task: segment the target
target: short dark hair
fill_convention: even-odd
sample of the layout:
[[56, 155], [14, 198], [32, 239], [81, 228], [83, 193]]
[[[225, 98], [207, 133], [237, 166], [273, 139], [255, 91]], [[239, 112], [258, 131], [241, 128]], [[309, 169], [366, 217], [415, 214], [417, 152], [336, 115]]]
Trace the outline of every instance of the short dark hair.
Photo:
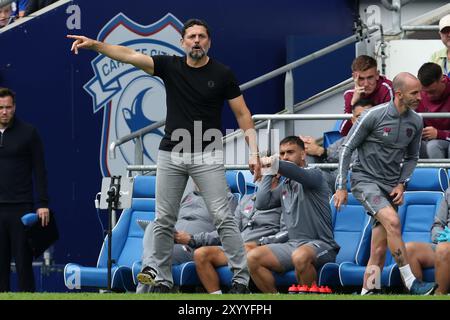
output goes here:
[[433, 83], [439, 81], [442, 77], [443, 73], [441, 68], [438, 64], [430, 62], [427, 62], [421, 66], [418, 72], [418, 78], [422, 85], [426, 87], [427, 87]]
[[352, 111], [357, 107], [363, 107], [370, 106], [370, 107], [374, 106], [374, 104], [372, 100], [366, 98], [362, 98], [358, 100], [352, 105]]
[[281, 140], [280, 145], [289, 144], [296, 144], [303, 150], [305, 150], [305, 148], [303, 140], [299, 139], [301, 138], [297, 136], [288, 136]]
[[353, 61], [351, 66], [352, 72], [361, 71], [365, 71], [372, 68], [377, 68], [377, 62], [374, 58], [367, 55], [361, 55], [356, 58]]
[[205, 21], [198, 19], [189, 19], [184, 23], [181, 34], [182, 34], [182, 38], [184, 38], [186, 32], [186, 28], [187, 29], [195, 25], [203, 26], [206, 30], [206, 32], [209, 38], [210, 38], [210, 31], [209, 27]]
[[1, 98], [8, 97], [8, 96], [12, 98], [12, 99], [14, 106], [16, 102], [15, 93], [11, 89], [5, 88], [0, 88], [0, 96]]

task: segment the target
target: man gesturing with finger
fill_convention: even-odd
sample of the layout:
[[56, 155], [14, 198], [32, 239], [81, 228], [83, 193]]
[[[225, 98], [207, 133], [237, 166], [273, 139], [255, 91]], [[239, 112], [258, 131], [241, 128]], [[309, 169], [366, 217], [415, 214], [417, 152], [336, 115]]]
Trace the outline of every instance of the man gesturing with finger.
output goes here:
[[[353, 150], [357, 149], [358, 157], [352, 166], [351, 185], [351, 190], [353, 194], [362, 204], [369, 215], [373, 217], [374, 223], [372, 233], [371, 251], [368, 267], [375, 266], [382, 270], [384, 263], [386, 250], [388, 247], [398, 266], [405, 285], [411, 294], [427, 295], [433, 293], [436, 284], [421, 282], [414, 277], [409, 266], [404, 243], [402, 239], [400, 222], [397, 212], [397, 206], [402, 204], [405, 184], [415, 169], [419, 155], [420, 144], [423, 125], [421, 117], [413, 110], [417, 107], [420, 101], [420, 83], [416, 77], [408, 73], [399, 73], [393, 81], [394, 95], [394, 101], [379, 105], [365, 111], [352, 128], [341, 150], [334, 202], [338, 211], [347, 201], [347, 175]], [[362, 294], [369, 293], [367, 281], [370, 275], [366, 270], [363, 286]]]
[[[204, 199], [209, 211], [214, 217], [214, 221], [226, 254], [234, 274], [231, 293], [248, 293], [249, 276], [244, 245], [238, 228], [228, 207], [226, 182], [224, 173], [223, 156], [221, 150], [209, 151], [210, 140], [205, 141], [201, 138], [211, 132], [220, 132], [222, 107], [226, 99], [234, 113], [240, 128], [245, 132], [250, 151], [250, 169], [254, 171], [255, 179], [259, 179], [260, 171], [254, 124], [234, 75], [228, 67], [209, 57], [208, 52], [211, 45], [210, 30], [205, 22], [197, 19], [190, 19], [184, 25], [182, 31], [181, 45], [186, 53], [184, 57], [159, 55], [150, 57], [123, 46], [112, 45], [79, 36], [67, 36], [75, 40], [71, 49], [77, 54], [79, 49], [91, 49], [118, 61], [131, 64], [151, 75], [160, 77], [164, 82], [166, 89], [167, 116], [164, 135], [159, 146], [156, 191], [156, 219], [154, 224], [152, 258], [148, 266], [143, 269], [138, 277], [142, 283], [155, 286], [151, 291], [157, 293], [169, 292], [173, 285], [171, 256], [174, 243], [174, 226], [176, 222], [182, 196], [189, 176], [193, 179]], [[201, 132], [200, 140], [196, 134], [199, 128]], [[179, 144], [188, 147], [179, 149]], [[219, 147], [223, 146], [220, 139]]]

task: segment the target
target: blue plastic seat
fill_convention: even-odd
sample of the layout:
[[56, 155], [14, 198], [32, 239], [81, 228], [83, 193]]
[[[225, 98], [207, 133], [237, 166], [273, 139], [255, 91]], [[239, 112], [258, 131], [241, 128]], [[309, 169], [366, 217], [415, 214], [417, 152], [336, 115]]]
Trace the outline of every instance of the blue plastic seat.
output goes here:
[[225, 175], [228, 186], [229, 186], [232, 193], [237, 193], [241, 195], [245, 195], [247, 192], [247, 188], [246, 181], [244, 175], [241, 171], [226, 171]]
[[256, 185], [253, 180], [254, 180], [254, 178], [250, 171], [251, 170], [240, 170], [241, 174], [242, 173], [245, 180], [246, 188], [246, 193], [244, 194], [251, 194], [255, 193], [257, 188]]
[[[371, 229], [370, 217], [366, 214], [362, 205], [349, 193], [347, 205], [338, 213], [331, 199], [330, 204], [332, 212], [333, 224], [333, 231], [335, 240], [341, 247], [335, 261], [327, 263], [318, 270], [318, 274], [317, 283], [319, 286], [323, 285], [336, 286], [340, 284], [339, 277], [339, 267], [341, 263], [348, 262], [354, 263], [360, 265], [367, 263], [370, 245]], [[277, 286], [288, 286], [297, 282], [295, 275], [295, 271], [291, 270], [283, 274], [274, 273]]]
[[342, 123], [345, 121], [342, 119], [338, 119], [340, 120], [336, 120], [335, 125], [334, 123], [333, 131], [340, 131], [340, 129], [342, 125]]
[[[151, 176], [137, 176], [134, 181], [132, 200], [131, 208], [123, 210], [122, 214], [112, 232], [112, 258], [115, 262], [112, 269], [112, 282], [111, 286], [113, 290], [122, 291], [134, 291], [135, 287], [132, 276], [132, 266], [135, 261], [141, 259], [142, 251], [142, 243], [143, 231], [136, 222], [138, 220], [154, 220], [155, 214], [155, 177]], [[64, 271], [64, 278], [66, 287], [70, 289], [95, 288], [107, 288], [107, 256], [108, 242], [106, 237], [101, 249], [96, 267], [87, 267], [72, 263], [66, 265]]]
[[[371, 226], [370, 217], [366, 214], [362, 205], [354, 198], [352, 194], [349, 195], [347, 204], [338, 214], [332, 200], [330, 202], [332, 213], [334, 238], [341, 248], [334, 263], [327, 263], [318, 270], [318, 275], [317, 284], [333, 286], [339, 285], [339, 264], [346, 262], [350, 262], [359, 265], [363, 265], [367, 262], [369, 254], [371, 231]], [[297, 283], [294, 269], [284, 273], [279, 273], [273, 272], [276, 285], [285, 287]], [[219, 276], [222, 285], [231, 286], [232, 273], [228, 265], [217, 269]]]
[[[194, 286], [201, 285], [201, 283], [196, 272], [195, 265], [193, 261], [189, 261], [184, 263], [175, 265], [172, 266], [172, 271], [173, 281], [174, 285], [181, 287], [188, 286]], [[244, 176], [242, 172], [238, 171], [226, 171], [226, 180], [231, 192], [239, 199], [243, 195], [246, 193], [247, 189]], [[137, 274], [141, 271], [142, 267], [141, 256], [132, 263], [132, 277], [134, 285], [137, 285]], [[142, 251], [142, 239], [141, 241], [141, 253]]]
[[[445, 169], [427, 168], [417, 168], [414, 172], [407, 186], [407, 190], [404, 195], [404, 204], [400, 206], [398, 212], [402, 228], [402, 237], [405, 242], [413, 241], [426, 242], [431, 242], [431, 236], [430, 232], [434, 217], [444, 196], [443, 192], [448, 186], [448, 177]], [[349, 262], [341, 264], [339, 272], [340, 280], [342, 285], [351, 286], [361, 286], [363, 283], [364, 274], [366, 266]], [[381, 276], [381, 285], [386, 287], [401, 286], [401, 279], [398, 267], [388, 250], [386, 257], [385, 264]], [[434, 269], [430, 268], [424, 271], [424, 279], [427, 281], [433, 281], [434, 277]]]
[[319, 279], [318, 283], [321, 285], [330, 285], [335, 286], [340, 284], [339, 277], [339, 266], [344, 263], [350, 262], [356, 265], [365, 265], [368, 261], [370, 250], [371, 226], [371, 219], [366, 213], [364, 208], [353, 195], [349, 193], [347, 205], [338, 212], [332, 204], [333, 221], [334, 225], [334, 235], [335, 241], [339, 244], [341, 248], [334, 263], [328, 263], [324, 265], [319, 274]]
[[325, 149], [329, 147], [328, 146], [332, 144], [338, 140], [342, 138], [342, 137], [341, 133], [337, 130], [333, 131], [328, 131], [323, 133], [323, 146]]

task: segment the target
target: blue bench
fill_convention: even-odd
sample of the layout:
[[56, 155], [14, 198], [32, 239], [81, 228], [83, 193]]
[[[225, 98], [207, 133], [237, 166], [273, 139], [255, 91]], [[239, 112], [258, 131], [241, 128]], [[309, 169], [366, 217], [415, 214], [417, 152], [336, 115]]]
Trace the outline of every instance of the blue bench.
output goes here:
[[[138, 220], [154, 220], [155, 214], [155, 177], [151, 176], [137, 176], [134, 181], [131, 208], [123, 210], [117, 223], [112, 232], [112, 258], [115, 262], [112, 268], [112, 289], [116, 291], [134, 291], [135, 287], [132, 276], [132, 266], [135, 261], [141, 258], [142, 252], [142, 243], [143, 231], [136, 222]], [[88, 267], [73, 263], [67, 264], [64, 269], [64, 279], [66, 287], [70, 289], [95, 288], [107, 288], [107, 258], [108, 242], [106, 237], [101, 249], [96, 267]]]
[[[414, 172], [407, 186], [407, 190], [404, 195], [404, 204], [400, 206], [398, 212], [402, 227], [402, 237], [405, 242], [414, 241], [431, 242], [431, 228], [435, 215], [444, 196], [443, 192], [448, 186], [448, 177], [445, 169], [427, 168], [417, 168]], [[343, 262], [339, 268], [339, 275], [340, 281], [343, 286], [362, 286], [366, 266], [352, 262]], [[381, 274], [381, 286], [388, 287], [400, 286], [402, 282], [398, 268], [388, 249], [383, 270]], [[430, 268], [424, 271], [424, 280], [429, 281], [434, 281], [434, 268]]]

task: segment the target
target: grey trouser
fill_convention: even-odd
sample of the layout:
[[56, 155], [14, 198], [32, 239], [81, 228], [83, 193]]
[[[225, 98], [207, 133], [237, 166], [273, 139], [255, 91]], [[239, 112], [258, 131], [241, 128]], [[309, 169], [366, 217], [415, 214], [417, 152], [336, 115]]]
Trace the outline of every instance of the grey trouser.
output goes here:
[[450, 142], [446, 140], [434, 139], [435, 140], [430, 140], [428, 141], [422, 140], [421, 144], [420, 155], [421, 158], [436, 159], [445, 159], [450, 157]]
[[181, 157], [175, 153], [160, 150], [158, 156], [158, 163], [156, 187], [156, 217], [153, 229], [152, 253], [148, 265], [158, 271], [156, 283], [173, 287], [173, 280], [171, 271], [172, 265], [172, 250], [174, 243], [174, 227], [177, 220], [181, 200], [189, 176], [191, 176], [194, 182], [198, 187], [204, 199], [209, 212], [213, 215], [214, 222], [220, 237], [225, 252], [234, 274], [232, 281], [247, 285], [249, 280], [249, 275], [243, 241], [228, 204], [227, 193], [227, 186], [222, 154], [218, 154], [216, 164], [211, 164], [211, 155], [207, 158], [202, 153], [186, 154]]
[[[145, 230], [143, 240], [143, 246], [142, 263], [143, 267], [148, 266], [152, 263], [153, 235], [153, 228], [154, 222], [151, 222]], [[172, 264], [181, 264], [189, 261], [193, 261], [193, 255], [194, 249], [193, 249], [186, 245], [178, 244], [174, 244], [172, 254]]]

